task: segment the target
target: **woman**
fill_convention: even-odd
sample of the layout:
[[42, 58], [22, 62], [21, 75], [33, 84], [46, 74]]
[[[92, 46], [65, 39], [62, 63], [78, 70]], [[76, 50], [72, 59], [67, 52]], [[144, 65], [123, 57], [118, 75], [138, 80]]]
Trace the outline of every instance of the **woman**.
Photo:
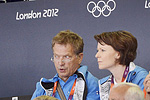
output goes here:
[[148, 72], [144, 69], [134, 64], [133, 62], [136, 57], [137, 43], [137, 41], [135, 37], [130, 33], [126, 31], [115, 31], [113, 32], [105, 32], [101, 34], [97, 35], [94, 36], [98, 43], [97, 46], [97, 52], [95, 56], [97, 59], [99, 67], [99, 69], [105, 69], [109, 70], [112, 74], [111, 75], [99, 80], [99, 85], [100, 99], [103, 100], [107, 100], [109, 97], [109, 92], [110, 90], [115, 84], [123, 82], [130, 82], [139, 85], [141, 89], [145, 92], [143, 83], [146, 76], [147, 76]]

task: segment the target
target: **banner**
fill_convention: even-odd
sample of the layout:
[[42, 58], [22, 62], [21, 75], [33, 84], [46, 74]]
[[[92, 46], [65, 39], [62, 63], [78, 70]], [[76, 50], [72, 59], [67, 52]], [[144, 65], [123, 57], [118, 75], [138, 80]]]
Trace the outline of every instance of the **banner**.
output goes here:
[[33, 2], [18, 2], [12, 3], [0, 4], [0, 81], [0, 97], [22, 96], [25, 95], [32, 95], [35, 89], [36, 84], [40, 79], [42, 77], [48, 78], [52, 78], [56, 73], [56, 71], [53, 63], [50, 59], [53, 55], [51, 47], [51, 41], [54, 36], [61, 31], [68, 29], [79, 34], [83, 38], [85, 46], [84, 49], [84, 57], [82, 63], [83, 65], [87, 65], [90, 72], [99, 79], [105, 76], [111, 74], [105, 70], [99, 70], [97, 62], [95, 55], [97, 51], [97, 43], [95, 39], [94, 40], [94, 35], [104, 32], [123, 30], [129, 31], [137, 38], [138, 42], [137, 58], [134, 62], [138, 65], [150, 71], [150, 49], [149, 45], [150, 41], [150, 21], [149, 23], [150, 15], [150, 0], [99, 0], [38, 0]]

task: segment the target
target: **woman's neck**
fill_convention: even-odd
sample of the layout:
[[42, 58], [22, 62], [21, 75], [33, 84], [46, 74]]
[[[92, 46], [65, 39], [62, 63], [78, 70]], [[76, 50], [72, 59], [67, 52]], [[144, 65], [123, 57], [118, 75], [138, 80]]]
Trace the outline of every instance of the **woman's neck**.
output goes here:
[[119, 83], [123, 80], [122, 79], [126, 66], [124, 65], [116, 65], [118, 66], [114, 66], [110, 71], [113, 75], [114, 78], [117, 83]]

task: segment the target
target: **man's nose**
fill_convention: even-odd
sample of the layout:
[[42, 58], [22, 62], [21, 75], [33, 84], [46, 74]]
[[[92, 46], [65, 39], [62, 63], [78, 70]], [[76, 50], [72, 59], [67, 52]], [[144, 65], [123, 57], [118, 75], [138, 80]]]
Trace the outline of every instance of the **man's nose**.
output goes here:
[[64, 65], [64, 63], [65, 63], [63, 58], [60, 58], [58, 62], [59, 62], [60, 65]]

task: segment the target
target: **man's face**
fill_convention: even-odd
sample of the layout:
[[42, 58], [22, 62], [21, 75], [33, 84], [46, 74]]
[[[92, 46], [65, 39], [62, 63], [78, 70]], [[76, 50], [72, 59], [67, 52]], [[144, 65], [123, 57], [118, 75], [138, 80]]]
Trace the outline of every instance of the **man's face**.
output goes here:
[[54, 64], [57, 72], [59, 76], [62, 80], [66, 82], [68, 78], [76, 72], [76, 71], [80, 66], [80, 64], [82, 60], [83, 54], [76, 55], [74, 52], [73, 47], [69, 44], [65, 45], [59, 44], [56, 43], [53, 48], [54, 60]]

